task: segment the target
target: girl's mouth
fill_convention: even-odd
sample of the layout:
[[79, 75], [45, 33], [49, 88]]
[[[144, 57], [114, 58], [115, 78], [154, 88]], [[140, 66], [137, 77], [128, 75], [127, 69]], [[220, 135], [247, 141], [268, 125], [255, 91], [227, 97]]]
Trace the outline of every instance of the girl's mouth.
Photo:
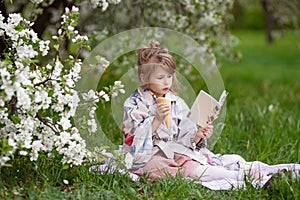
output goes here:
[[168, 91], [170, 89], [168, 88], [163, 88], [164, 91]]

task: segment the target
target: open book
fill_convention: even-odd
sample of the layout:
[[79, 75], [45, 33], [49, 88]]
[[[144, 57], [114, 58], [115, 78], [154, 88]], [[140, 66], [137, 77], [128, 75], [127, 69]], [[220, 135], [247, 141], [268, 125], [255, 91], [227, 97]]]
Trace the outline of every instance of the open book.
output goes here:
[[191, 108], [191, 111], [189, 115], [189, 119], [190, 119], [197, 124], [202, 127], [206, 127], [206, 122], [210, 120], [211, 121], [215, 120], [218, 116], [228, 94], [225, 89], [222, 93], [218, 101], [213, 97], [207, 93], [205, 91], [201, 90], [193, 104]]

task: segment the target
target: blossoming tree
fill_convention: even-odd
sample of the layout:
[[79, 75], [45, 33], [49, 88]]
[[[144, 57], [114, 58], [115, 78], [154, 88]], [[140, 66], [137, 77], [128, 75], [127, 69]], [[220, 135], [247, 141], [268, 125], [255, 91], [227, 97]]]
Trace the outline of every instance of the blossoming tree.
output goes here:
[[[40, 25], [40, 17], [45, 9], [53, 4], [66, 1], [54, 1], [32, 0], [27, 2], [15, 0], [15, 6], [8, 1], [4, 1], [6, 6], [21, 8], [25, 7], [34, 8], [34, 17], [30, 16], [30, 20], [24, 17], [29, 10], [16, 9], [21, 13], [9, 13], [1, 4], [0, 23], [1, 49], [0, 74], [0, 166], [7, 165], [13, 155], [29, 156], [31, 161], [36, 161], [42, 153], [50, 157], [58, 157], [64, 164], [81, 165], [92, 154], [87, 150], [85, 141], [81, 136], [79, 130], [75, 125], [73, 118], [79, 106], [85, 102], [92, 102], [93, 106], [89, 109], [89, 115], [85, 122], [89, 131], [94, 133], [97, 129], [95, 115], [97, 103], [109, 101], [113, 97], [125, 92], [122, 83], [117, 81], [106, 90], [96, 91], [92, 90], [86, 91], [78, 91], [74, 88], [81, 77], [82, 60], [84, 56], [84, 49], [88, 50], [99, 41], [122, 30], [142, 26], [158, 26], [171, 28], [193, 36], [197, 41], [201, 42], [208, 52], [212, 55], [216, 52], [225, 53], [231, 44], [232, 38], [227, 32], [224, 22], [233, 0], [220, 1], [202, 0], [187, 0], [175, 2], [155, 1], [146, 1], [140, 0], [132, 2], [115, 0], [95, 0], [74, 2], [70, 1], [60, 18], [46, 20], [60, 20], [59, 26], [58, 24], [40, 29], [34, 22]], [[87, 8], [102, 11], [97, 20]], [[119, 17], [115, 23], [99, 19], [112, 16]], [[102, 57], [99, 62], [105, 69], [110, 63]], [[133, 15], [124, 21], [118, 21], [129, 15]], [[59, 5], [56, 11], [52, 9], [55, 14], [59, 13]], [[136, 24], [132, 25], [132, 19], [136, 19]], [[73, 43], [71, 48], [67, 47], [69, 43]], [[111, 4], [119, 4], [114, 6], [107, 7]], [[137, 8], [131, 13], [132, 7]], [[84, 31], [86, 35], [79, 34]]]
[[[0, 15], [0, 34], [3, 38], [5, 47], [0, 64], [1, 79], [0, 80], [0, 90], [1, 94], [0, 105], [0, 116], [1, 150], [0, 165], [4, 165], [9, 160], [11, 155], [17, 153], [24, 156], [29, 155], [31, 160], [34, 161], [38, 159], [39, 153], [43, 152], [51, 156], [60, 155], [63, 163], [74, 165], [80, 165], [89, 155], [85, 142], [81, 137], [77, 129], [71, 121], [81, 100], [78, 91], [74, 90], [76, 82], [81, 78], [79, 74], [81, 70], [82, 61], [77, 57], [69, 55], [64, 61], [60, 49], [66, 39], [69, 39], [79, 47], [84, 47], [88, 48], [87, 42], [88, 38], [79, 34], [75, 29], [77, 19], [79, 12], [78, 8], [73, 6], [71, 10], [67, 8], [62, 16], [61, 28], [58, 31], [57, 35], [53, 36], [53, 47], [56, 53], [48, 64], [42, 65], [37, 59], [48, 54], [50, 41], [38, 39], [37, 34], [30, 28], [33, 24], [25, 19], [19, 14], [14, 13], [10, 14], [5, 23], [4, 16]], [[102, 91], [98, 92], [92, 90], [82, 94], [83, 101], [91, 101], [97, 103], [101, 98], [105, 101], [109, 101], [108, 91]], [[86, 120], [91, 132], [95, 132], [97, 129], [94, 118], [96, 107], [92, 107], [90, 113], [90, 119]], [[120, 83], [116, 82], [116, 87], [112, 87], [111, 92], [115, 97], [118, 91], [124, 92]]]

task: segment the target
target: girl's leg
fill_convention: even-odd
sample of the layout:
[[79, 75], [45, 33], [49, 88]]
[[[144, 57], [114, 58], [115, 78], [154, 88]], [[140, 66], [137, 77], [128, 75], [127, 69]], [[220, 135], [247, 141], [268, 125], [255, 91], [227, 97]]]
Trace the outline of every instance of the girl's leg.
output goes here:
[[222, 155], [221, 158], [222, 162], [224, 167], [229, 166], [229, 165], [237, 163], [237, 162], [242, 163], [246, 163], [246, 160], [239, 155], [235, 154], [224, 154], [226, 155]]
[[258, 174], [261, 177], [276, 173], [281, 170], [284, 170], [291, 171], [294, 178], [298, 177], [299, 175], [300, 168], [300, 164], [285, 164], [269, 165], [259, 161], [254, 161], [252, 162], [247, 162], [246, 167], [247, 165], [246, 170], [248, 170], [250, 174], [254, 175], [254, 178], [257, 178]]
[[190, 175], [191, 178], [200, 178], [201, 181], [209, 181], [225, 179], [229, 179], [237, 181], [242, 181], [243, 179], [243, 171], [234, 171], [228, 170], [223, 167], [214, 166], [208, 165], [199, 165]]

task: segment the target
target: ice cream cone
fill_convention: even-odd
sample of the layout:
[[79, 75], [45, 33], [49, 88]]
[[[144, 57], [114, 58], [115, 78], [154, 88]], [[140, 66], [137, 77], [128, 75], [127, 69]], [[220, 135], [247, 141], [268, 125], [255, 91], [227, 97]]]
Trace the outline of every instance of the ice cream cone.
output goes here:
[[[170, 99], [163, 97], [158, 97], [157, 99], [157, 103], [162, 103], [166, 104], [171, 107], [171, 103]], [[171, 119], [170, 112], [165, 118], [165, 123], [168, 129], [170, 130], [171, 127], [170, 126], [171, 121], [169, 120]]]

